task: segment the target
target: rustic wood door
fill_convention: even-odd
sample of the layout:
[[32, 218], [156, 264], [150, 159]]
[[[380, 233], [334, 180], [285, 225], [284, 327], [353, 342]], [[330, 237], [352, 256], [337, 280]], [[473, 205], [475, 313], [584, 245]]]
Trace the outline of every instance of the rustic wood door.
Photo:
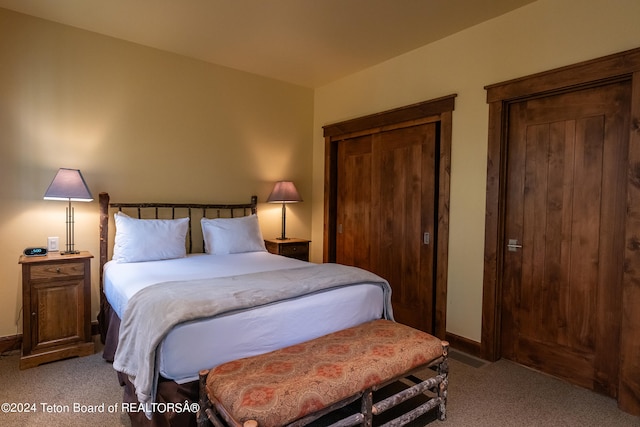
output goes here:
[[428, 332], [434, 332], [434, 260], [436, 236], [437, 200], [437, 123], [428, 123], [419, 125], [384, 131], [341, 141], [338, 147], [338, 177], [336, 262], [360, 267], [371, 271], [388, 280], [392, 288], [392, 303], [396, 320]]
[[624, 240], [629, 123], [630, 83], [622, 82], [514, 103], [510, 105], [507, 150], [506, 209], [501, 330], [502, 356], [508, 358], [586, 387], [613, 396], [617, 395]]
[[373, 272], [372, 266], [376, 261], [372, 259], [371, 246], [372, 233], [371, 229], [372, 193], [373, 189], [372, 180], [372, 149], [373, 135], [368, 135], [341, 141], [338, 147], [338, 179], [340, 190], [337, 195], [337, 210], [336, 263], [356, 266]]

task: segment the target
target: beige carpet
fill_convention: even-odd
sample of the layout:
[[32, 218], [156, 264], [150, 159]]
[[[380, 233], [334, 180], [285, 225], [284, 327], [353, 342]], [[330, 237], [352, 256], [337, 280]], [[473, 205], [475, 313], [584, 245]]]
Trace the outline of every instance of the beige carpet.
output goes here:
[[[450, 360], [450, 378], [448, 416], [444, 423], [436, 421], [431, 425], [444, 427], [549, 426], [597, 426], [640, 427], [640, 418], [619, 411], [614, 400], [535, 372], [505, 360], [490, 364], [474, 364], [475, 360], [454, 351]], [[0, 412], [0, 426], [60, 426], [69, 427], [78, 426], [104, 427], [130, 426], [128, 416], [120, 411], [122, 393], [110, 364], [103, 361], [100, 354], [61, 361], [22, 371], [18, 370], [19, 354], [14, 352], [0, 356], [0, 403], [8, 403], [16, 407], [24, 404], [35, 405], [36, 413], [12, 413]], [[98, 406], [105, 404], [103, 413], [74, 413], [74, 405]], [[45, 413], [45, 409], [54, 409], [69, 408], [69, 413]], [[114, 413], [108, 413], [109, 407], [116, 409]]]
[[[114, 371], [111, 366], [102, 359], [101, 354], [78, 358], [74, 358], [42, 365], [33, 369], [19, 370], [19, 352], [13, 352], [0, 357], [0, 403], [5, 405], [0, 413], [0, 426], [12, 427], [59, 426], [71, 427], [80, 426], [106, 427], [115, 426], [130, 426], [128, 415], [119, 411], [108, 413], [106, 407], [110, 405], [119, 405], [122, 401], [122, 390], [119, 385]], [[105, 403], [105, 413], [84, 413], [74, 412], [73, 405], [99, 405]], [[35, 404], [36, 413], [6, 413], [4, 410], [7, 403], [14, 405], [28, 405], [30, 411]], [[46, 410], [65, 410], [68, 406], [69, 412], [59, 412], [47, 413]], [[87, 408], [76, 408], [80, 410]]]

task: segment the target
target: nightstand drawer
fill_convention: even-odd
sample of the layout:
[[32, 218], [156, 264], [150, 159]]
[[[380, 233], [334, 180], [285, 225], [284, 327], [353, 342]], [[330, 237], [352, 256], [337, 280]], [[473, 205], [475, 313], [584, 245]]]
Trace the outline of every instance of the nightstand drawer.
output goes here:
[[265, 239], [265, 245], [267, 250], [271, 253], [287, 257], [299, 259], [305, 261], [309, 261], [309, 246], [310, 240], [295, 238], [282, 239]]
[[297, 244], [291, 244], [283, 245], [280, 249], [280, 254], [286, 256], [297, 256], [304, 255], [308, 254], [308, 243], [301, 243]]
[[61, 263], [59, 264], [53, 264], [33, 265], [30, 270], [31, 280], [39, 280], [43, 279], [46, 280], [64, 279], [75, 276], [84, 276], [84, 263]]

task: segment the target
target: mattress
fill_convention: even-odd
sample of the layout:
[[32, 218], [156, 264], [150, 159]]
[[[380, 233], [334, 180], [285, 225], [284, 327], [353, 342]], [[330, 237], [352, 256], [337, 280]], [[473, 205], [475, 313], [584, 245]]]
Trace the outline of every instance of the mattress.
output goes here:
[[[185, 323], [177, 326], [167, 335], [160, 345], [158, 359], [160, 376], [181, 383], [196, 380], [200, 370], [214, 367], [225, 362], [266, 352], [305, 341], [342, 329], [380, 318], [383, 312], [384, 298], [382, 289], [376, 285], [361, 284], [337, 289], [261, 307], [253, 310], [238, 312], [210, 319]], [[220, 255], [195, 254], [179, 259], [134, 263], [119, 263], [111, 261], [104, 266], [104, 290], [106, 298], [121, 319], [129, 300], [140, 289], [159, 283], [181, 280], [193, 280], [303, 267], [310, 263], [263, 252], [251, 252], [238, 254]]]

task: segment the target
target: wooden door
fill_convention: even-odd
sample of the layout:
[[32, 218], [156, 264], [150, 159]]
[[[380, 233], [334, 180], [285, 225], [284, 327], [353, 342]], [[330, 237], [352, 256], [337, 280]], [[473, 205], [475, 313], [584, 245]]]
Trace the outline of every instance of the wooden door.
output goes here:
[[336, 257], [335, 262], [346, 265], [350, 265], [373, 271], [372, 264], [376, 263], [372, 260], [371, 245], [372, 232], [371, 222], [372, 200], [372, 169], [373, 165], [372, 152], [372, 134], [343, 141], [338, 145], [338, 181], [340, 190], [337, 195], [337, 214]]
[[628, 140], [629, 82], [622, 82], [514, 103], [510, 106], [507, 151], [506, 210], [501, 330], [502, 355], [508, 358], [586, 387], [613, 396], [617, 396], [620, 327], [626, 200], [626, 181]]
[[436, 122], [384, 131], [343, 141], [338, 145], [338, 178], [336, 262], [357, 266], [371, 271], [388, 280], [392, 288], [392, 303], [396, 320], [427, 332], [434, 332], [434, 265], [437, 200], [437, 164]]
[[38, 314], [32, 318], [31, 351], [42, 351], [48, 347], [80, 342], [88, 340], [84, 330], [86, 322], [83, 315], [84, 297], [83, 291], [84, 279], [72, 279], [33, 284], [31, 292], [31, 311]]

